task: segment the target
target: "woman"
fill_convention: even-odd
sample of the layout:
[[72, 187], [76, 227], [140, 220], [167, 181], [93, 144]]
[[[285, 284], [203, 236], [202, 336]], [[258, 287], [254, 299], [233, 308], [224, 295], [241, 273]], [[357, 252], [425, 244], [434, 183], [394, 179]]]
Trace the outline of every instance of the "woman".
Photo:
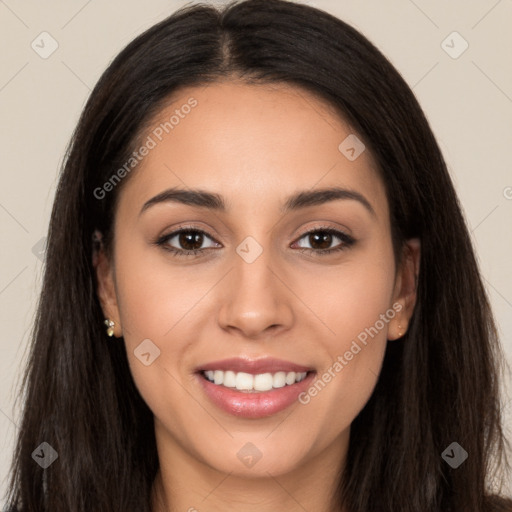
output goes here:
[[218, 10], [207, 6], [185, 7], [133, 40], [109, 66], [92, 93], [73, 137], [56, 195], [49, 231], [45, 276], [26, 379], [26, 402], [14, 466], [10, 502], [18, 511], [236, 511], [305, 510], [320, 512], [512, 510], [496, 485], [507, 467], [499, 404], [500, 346], [468, 233], [443, 157], [418, 103], [399, 74], [373, 45], [347, 24], [319, 10], [280, 0], [249, 0]]

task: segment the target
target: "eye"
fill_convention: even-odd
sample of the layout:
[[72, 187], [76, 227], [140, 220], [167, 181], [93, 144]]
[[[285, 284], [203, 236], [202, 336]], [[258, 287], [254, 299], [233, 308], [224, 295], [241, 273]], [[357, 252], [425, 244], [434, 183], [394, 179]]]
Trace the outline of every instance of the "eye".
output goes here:
[[[322, 227], [306, 232], [299, 240], [299, 246], [302, 252], [306, 251], [317, 255], [321, 255], [343, 250], [351, 246], [355, 243], [355, 239], [346, 233], [330, 227]], [[330, 246], [337, 241], [339, 241], [335, 247]], [[302, 239], [308, 246], [300, 243]]]
[[[164, 235], [157, 239], [154, 243], [168, 251], [174, 256], [183, 257], [198, 255], [203, 255], [210, 249], [222, 247], [210, 235], [201, 229], [190, 227], [183, 227], [168, 234]], [[320, 227], [309, 231], [301, 236], [297, 243], [301, 253], [305, 251], [315, 255], [325, 255], [346, 249], [355, 243], [355, 239], [342, 231], [329, 227]], [[332, 248], [332, 244], [338, 243]]]
[[[194, 228], [182, 228], [169, 234], [164, 235], [155, 241], [156, 244], [171, 252], [176, 256], [182, 256], [195, 255], [203, 252], [207, 249], [218, 247], [219, 244], [210, 236], [204, 231]], [[202, 245], [209, 240], [214, 243], [206, 246]]]

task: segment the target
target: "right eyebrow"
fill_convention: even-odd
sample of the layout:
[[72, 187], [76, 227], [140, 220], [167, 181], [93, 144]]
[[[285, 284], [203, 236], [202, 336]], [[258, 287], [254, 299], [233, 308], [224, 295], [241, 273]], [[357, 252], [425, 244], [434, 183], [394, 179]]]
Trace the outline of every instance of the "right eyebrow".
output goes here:
[[226, 211], [226, 205], [224, 199], [218, 194], [208, 192], [199, 190], [186, 190], [178, 188], [171, 188], [162, 192], [145, 202], [139, 214], [139, 216], [150, 207], [155, 205], [167, 202], [177, 202], [187, 205], [203, 207], [213, 210], [224, 212]]

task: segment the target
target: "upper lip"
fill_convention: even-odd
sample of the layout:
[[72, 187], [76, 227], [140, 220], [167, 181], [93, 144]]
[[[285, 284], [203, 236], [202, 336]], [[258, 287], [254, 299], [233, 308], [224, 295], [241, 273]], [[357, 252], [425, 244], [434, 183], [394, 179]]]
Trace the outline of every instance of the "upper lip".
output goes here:
[[278, 359], [266, 357], [257, 359], [250, 359], [238, 357], [211, 362], [200, 366], [197, 370], [198, 372], [212, 370], [220, 370], [225, 371], [230, 370], [236, 372], [243, 372], [255, 375], [265, 373], [275, 373], [280, 371], [287, 372], [294, 372], [298, 373], [303, 372], [313, 371], [313, 368]]

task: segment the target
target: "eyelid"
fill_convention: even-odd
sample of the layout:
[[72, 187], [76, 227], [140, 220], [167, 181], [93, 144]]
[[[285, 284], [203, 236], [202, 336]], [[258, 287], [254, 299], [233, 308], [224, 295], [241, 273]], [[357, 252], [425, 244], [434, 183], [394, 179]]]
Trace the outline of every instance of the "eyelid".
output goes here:
[[349, 237], [354, 237], [352, 230], [346, 226], [338, 223], [334, 224], [323, 221], [317, 221], [317, 224], [313, 224], [309, 223], [311, 227], [307, 227], [305, 231], [302, 230], [303, 228], [295, 235], [294, 234], [294, 239], [301, 237], [305, 235], [319, 230], [336, 231], [342, 233]]

